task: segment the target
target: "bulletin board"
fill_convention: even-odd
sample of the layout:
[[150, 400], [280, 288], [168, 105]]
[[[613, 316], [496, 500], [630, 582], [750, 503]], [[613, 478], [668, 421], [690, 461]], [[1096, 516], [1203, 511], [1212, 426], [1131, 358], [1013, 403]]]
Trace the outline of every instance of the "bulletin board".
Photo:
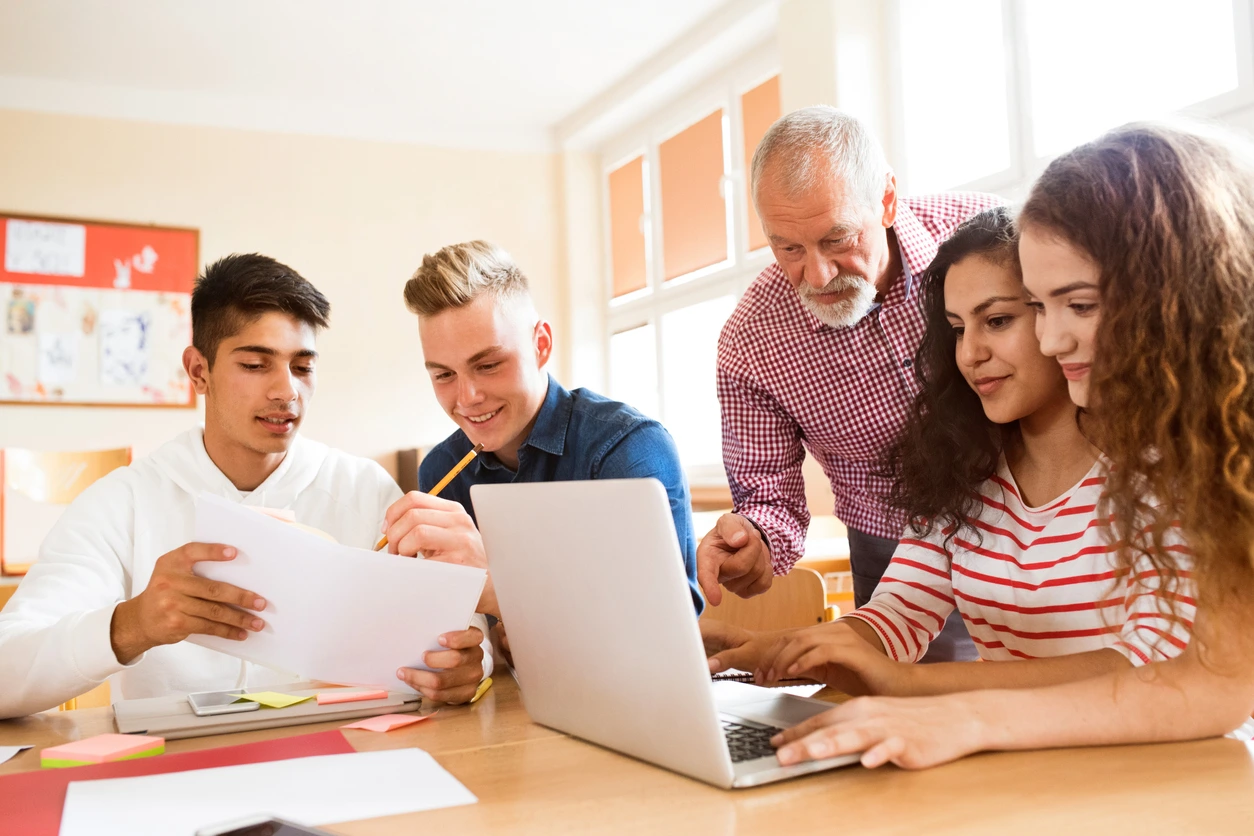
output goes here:
[[182, 367], [182, 352], [191, 341], [190, 299], [199, 263], [199, 232], [191, 229], [19, 215], [0, 212], [0, 316], [0, 403], [173, 407], [194, 407], [195, 393]]

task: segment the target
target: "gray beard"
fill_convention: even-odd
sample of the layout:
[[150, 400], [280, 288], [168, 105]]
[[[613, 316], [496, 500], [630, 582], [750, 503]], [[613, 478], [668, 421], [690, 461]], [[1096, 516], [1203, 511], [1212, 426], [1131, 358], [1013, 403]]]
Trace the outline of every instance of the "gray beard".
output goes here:
[[[823, 323], [831, 327], [843, 329], [851, 327], [863, 319], [875, 305], [876, 288], [858, 276], [841, 274], [822, 289], [817, 291], [805, 284], [800, 285], [797, 292], [805, 308]], [[814, 296], [843, 291], [851, 288], [855, 291], [853, 295], [835, 304], [826, 304], [816, 301]]]

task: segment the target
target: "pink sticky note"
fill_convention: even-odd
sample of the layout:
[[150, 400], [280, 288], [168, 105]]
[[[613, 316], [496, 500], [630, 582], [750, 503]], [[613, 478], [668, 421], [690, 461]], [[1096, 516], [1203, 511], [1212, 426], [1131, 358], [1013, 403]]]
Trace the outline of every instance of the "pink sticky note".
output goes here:
[[341, 727], [348, 729], [360, 729], [378, 732], [386, 732], [425, 720], [439, 712], [434, 712], [430, 715], [402, 714], [391, 714], [375, 716]]
[[73, 761], [91, 763], [102, 763], [116, 760], [164, 746], [164, 737], [123, 734], [102, 734], [89, 738], [43, 749], [41, 753], [41, 759], [49, 761]]
[[318, 693], [316, 699], [318, 704], [322, 705], [387, 698], [388, 692], [382, 689], [363, 691], [351, 691], [347, 690]]

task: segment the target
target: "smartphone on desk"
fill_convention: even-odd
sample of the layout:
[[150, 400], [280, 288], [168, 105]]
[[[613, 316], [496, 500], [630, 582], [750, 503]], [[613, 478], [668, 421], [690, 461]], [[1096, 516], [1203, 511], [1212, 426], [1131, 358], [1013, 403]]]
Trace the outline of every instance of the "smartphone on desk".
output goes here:
[[186, 696], [194, 714], [198, 716], [210, 716], [224, 714], [240, 713], [257, 710], [261, 707], [259, 703], [251, 701], [236, 702], [241, 695], [245, 693], [244, 689], [192, 693]]
[[263, 814], [197, 829], [195, 836], [333, 836], [327, 831], [301, 825]]

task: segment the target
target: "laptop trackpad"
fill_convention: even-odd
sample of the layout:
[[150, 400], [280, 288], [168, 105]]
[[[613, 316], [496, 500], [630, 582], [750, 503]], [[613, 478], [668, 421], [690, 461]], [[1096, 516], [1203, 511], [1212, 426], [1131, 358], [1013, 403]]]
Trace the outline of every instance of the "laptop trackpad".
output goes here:
[[783, 694], [755, 702], [740, 704], [722, 709], [725, 713], [741, 717], [748, 720], [780, 728], [786, 728], [797, 724], [815, 715], [836, 707], [833, 703]]

